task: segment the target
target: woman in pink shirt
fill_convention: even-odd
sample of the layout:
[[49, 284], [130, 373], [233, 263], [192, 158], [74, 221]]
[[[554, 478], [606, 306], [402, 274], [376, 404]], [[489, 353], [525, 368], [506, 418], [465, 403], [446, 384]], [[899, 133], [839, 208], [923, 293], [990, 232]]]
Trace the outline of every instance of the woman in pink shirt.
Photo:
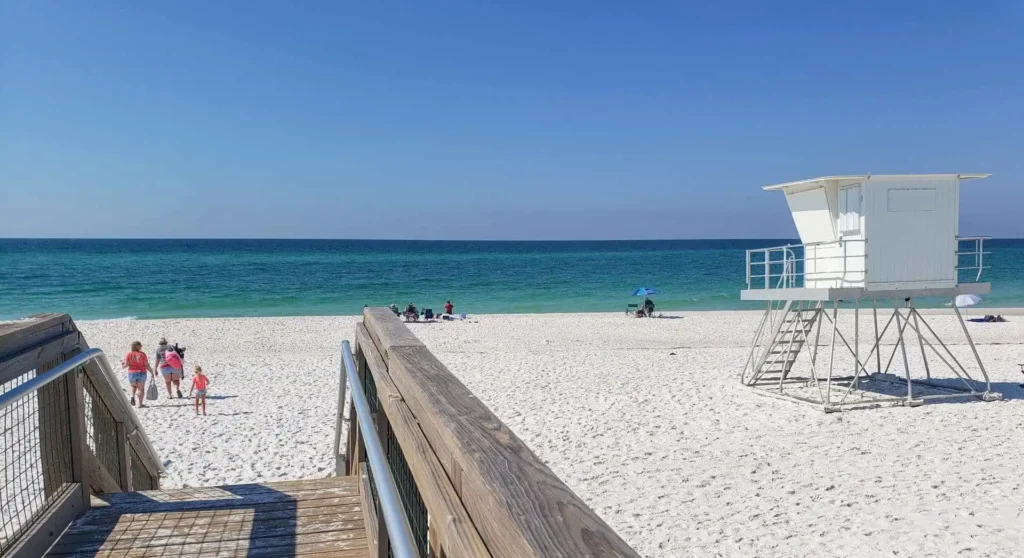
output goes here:
[[134, 341], [131, 346], [131, 351], [127, 353], [122, 362], [122, 367], [128, 370], [128, 380], [131, 387], [131, 405], [135, 406], [135, 398], [137, 392], [138, 400], [138, 405], [140, 408], [145, 407], [144, 402], [145, 385], [147, 378], [147, 373], [153, 373], [153, 370], [149, 363], [147, 355], [142, 350], [142, 344], [138, 341]]
[[181, 399], [180, 382], [183, 372], [183, 362], [181, 357], [175, 349], [168, 346], [163, 358], [163, 363], [160, 368], [160, 372], [164, 380], [169, 400], [173, 398], [172, 389], [172, 383], [176, 390], [179, 399]]

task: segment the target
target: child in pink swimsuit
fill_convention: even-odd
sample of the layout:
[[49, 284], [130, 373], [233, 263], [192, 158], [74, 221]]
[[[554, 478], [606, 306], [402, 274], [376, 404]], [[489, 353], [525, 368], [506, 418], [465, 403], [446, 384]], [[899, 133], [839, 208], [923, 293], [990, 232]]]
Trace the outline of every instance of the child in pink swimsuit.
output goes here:
[[192, 391], [195, 390], [195, 406], [196, 416], [199, 412], [200, 400], [202, 404], [203, 415], [206, 416], [206, 402], [207, 386], [209, 381], [207, 377], [200, 366], [196, 366], [195, 369], [192, 384], [192, 389], [190, 389], [190, 398], [192, 395]]

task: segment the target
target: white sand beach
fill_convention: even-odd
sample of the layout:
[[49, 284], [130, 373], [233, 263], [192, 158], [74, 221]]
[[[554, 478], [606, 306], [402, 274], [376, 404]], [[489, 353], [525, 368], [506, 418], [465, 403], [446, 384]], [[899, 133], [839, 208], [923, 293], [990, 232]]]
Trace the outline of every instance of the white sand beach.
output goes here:
[[[678, 319], [635, 319], [613, 314], [484, 315], [463, 322], [410, 325], [431, 350], [571, 487], [643, 556], [1024, 556], [1024, 420], [1024, 391], [1017, 362], [1024, 362], [1024, 315], [1006, 323], [968, 324], [994, 384], [1007, 401], [934, 403], [917, 408], [888, 408], [825, 414], [816, 409], [758, 396], [737, 383], [760, 314], [750, 312], [687, 313]], [[132, 340], [141, 340], [150, 354], [160, 336], [188, 347], [186, 365], [201, 364], [210, 378], [209, 417], [194, 417], [191, 401], [162, 398], [139, 413], [167, 468], [163, 486], [172, 487], [323, 477], [334, 471], [332, 453], [341, 339], [352, 338], [356, 317], [79, 321], [89, 343], [120, 359]], [[971, 354], [953, 314], [943, 311], [927, 319], [966, 364]], [[920, 362], [920, 352], [907, 350], [912, 366]]]

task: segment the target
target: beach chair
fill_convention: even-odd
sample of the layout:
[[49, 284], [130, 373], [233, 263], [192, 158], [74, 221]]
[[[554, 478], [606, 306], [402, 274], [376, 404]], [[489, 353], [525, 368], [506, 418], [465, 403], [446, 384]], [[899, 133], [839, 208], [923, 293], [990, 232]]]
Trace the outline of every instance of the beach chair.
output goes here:
[[434, 318], [434, 314], [432, 309], [426, 308], [428, 309], [424, 309], [424, 318], [427, 320], [433, 320]]
[[627, 306], [625, 312], [628, 315], [635, 316], [636, 314], [639, 310], [639, 304], [627, 304]]

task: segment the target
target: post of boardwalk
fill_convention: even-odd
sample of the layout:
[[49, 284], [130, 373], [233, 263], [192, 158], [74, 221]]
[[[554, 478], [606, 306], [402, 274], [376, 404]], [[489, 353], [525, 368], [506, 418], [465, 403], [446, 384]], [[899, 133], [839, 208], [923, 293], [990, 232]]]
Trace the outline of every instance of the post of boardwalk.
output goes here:
[[[376, 415], [389, 466], [399, 492], [420, 556], [477, 557], [638, 556], [602, 519], [561, 481], [542, 461], [430, 352], [392, 312], [385, 308], [366, 308], [356, 330], [355, 351], [367, 398]], [[380, 556], [387, 544], [379, 519], [378, 504], [372, 481], [361, 485], [371, 551]], [[350, 459], [350, 474], [372, 478], [373, 473], [365, 459], [358, 436], [349, 436], [349, 446], [339, 459]]]
[[[995, 401], [1003, 397], [992, 390], [985, 367], [955, 301], [958, 296], [988, 294], [992, 285], [982, 281], [986, 257], [984, 237], [959, 237], [958, 208], [961, 182], [988, 177], [984, 174], [937, 174], [929, 175], [849, 175], [824, 177], [764, 187], [784, 193], [802, 243], [746, 251], [746, 287], [740, 298], [767, 302], [766, 311], [755, 334], [741, 377], [742, 383], [765, 395], [811, 404], [828, 412], [851, 408], [890, 405], [920, 406], [928, 401], [961, 398]], [[916, 308], [915, 298], [938, 297], [948, 300], [971, 353], [955, 354]], [[907, 348], [907, 336], [913, 332], [917, 347]], [[890, 316], [880, 329], [879, 313]], [[852, 310], [841, 327], [842, 310]], [[910, 363], [920, 353], [920, 369]], [[865, 328], [866, 317], [874, 323]]]

